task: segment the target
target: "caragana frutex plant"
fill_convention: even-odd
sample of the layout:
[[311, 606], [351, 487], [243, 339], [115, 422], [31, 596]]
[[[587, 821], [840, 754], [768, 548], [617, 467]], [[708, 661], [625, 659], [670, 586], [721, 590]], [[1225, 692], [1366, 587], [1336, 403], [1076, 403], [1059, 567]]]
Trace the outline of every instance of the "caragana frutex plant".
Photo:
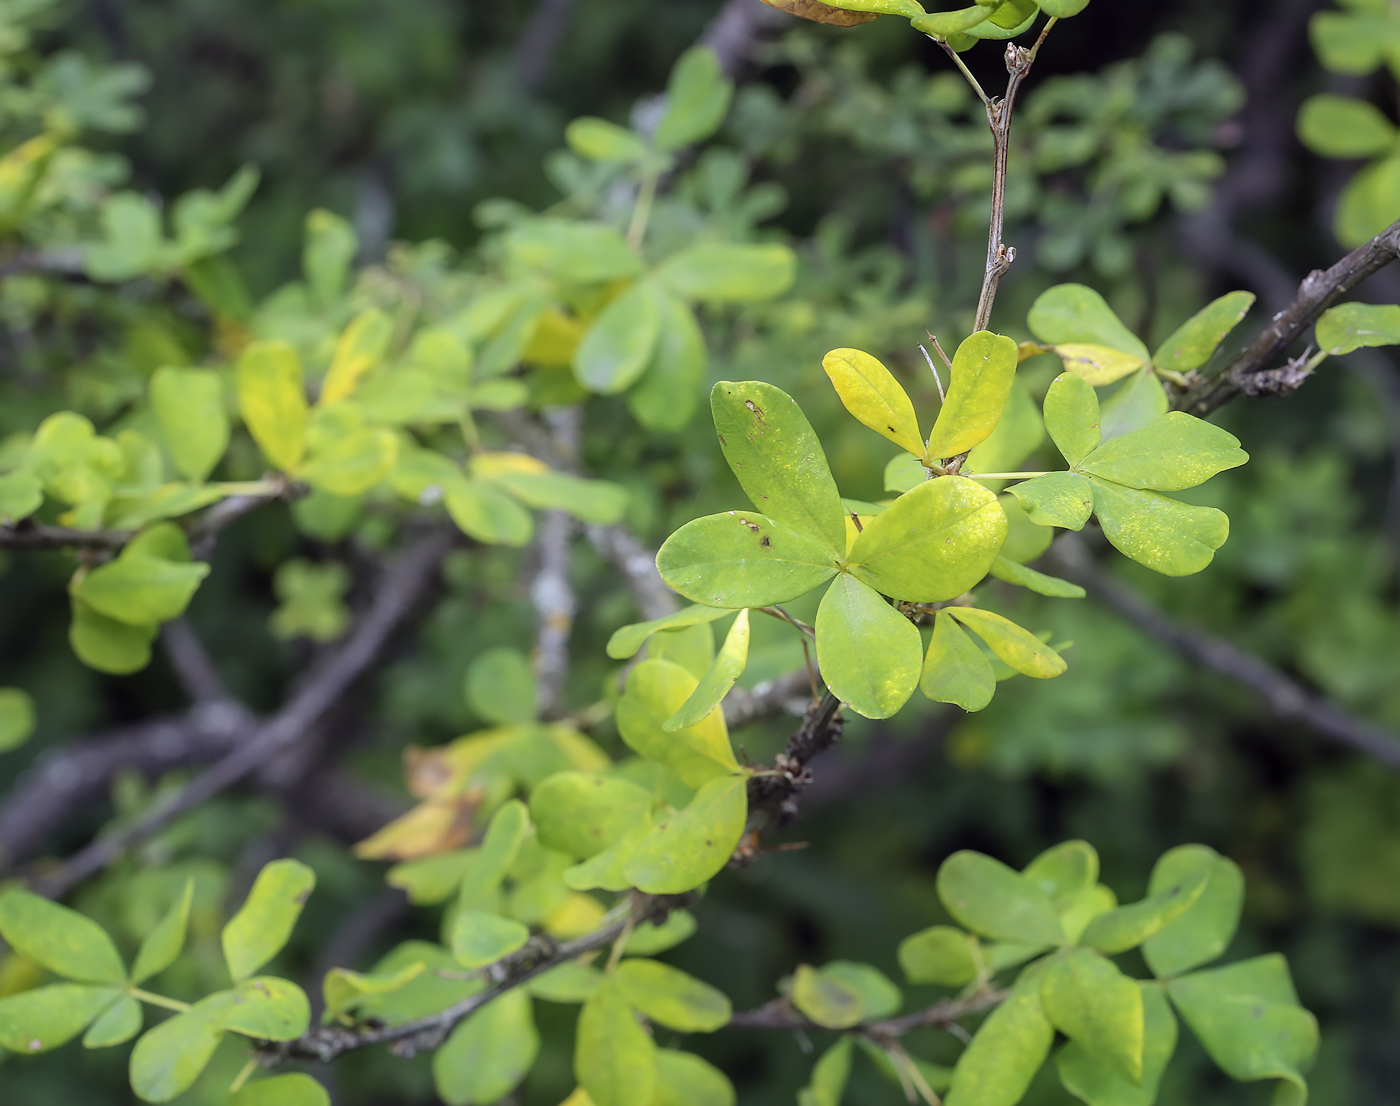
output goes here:
[[[607, 642], [608, 657], [627, 663], [605, 699], [570, 716], [560, 709], [544, 635], [533, 662], [508, 647], [477, 656], [464, 691], [489, 728], [409, 757], [408, 785], [420, 803], [357, 846], [416, 907], [440, 909], [439, 941], [407, 940], [365, 972], [334, 966], [319, 982], [319, 1024], [300, 985], [271, 973], [317, 883], [307, 864], [283, 858], [264, 865], [219, 933], [219, 986], [188, 1003], [157, 988], [189, 937], [197, 881], [186, 880], [128, 957], [98, 921], [52, 900], [288, 746], [287, 733], [320, 719], [314, 695], [251, 734], [226, 761], [126, 818], [58, 869], [0, 894], [0, 932], [30, 980], [0, 1000], [0, 1046], [19, 1054], [128, 1044], [131, 1090], [145, 1102], [170, 1102], [196, 1086], [227, 1039], [241, 1041], [243, 1068], [214, 1094], [235, 1106], [320, 1106], [330, 1097], [309, 1074], [278, 1069], [384, 1044], [403, 1056], [430, 1050], [436, 1093], [452, 1106], [506, 1100], [529, 1074], [542, 1048], [535, 1003], [577, 1005], [571, 1106], [730, 1106], [736, 1095], [727, 1075], [683, 1046], [688, 1034], [776, 1029], [828, 1034], [798, 1103], [836, 1106], [858, 1049], [912, 1103], [1013, 1106], [1048, 1063], [1067, 1092], [1092, 1106], [1151, 1104], [1185, 1025], [1230, 1078], [1275, 1081], [1275, 1102], [1301, 1105], [1319, 1034], [1278, 954], [1219, 965], [1239, 925], [1245, 881], [1238, 866], [1204, 845], [1180, 845], [1159, 857], [1141, 900], [1120, 905], [1085, 840], [1051, 847], [1020, 871], [968, 849], [942, 859], [936, 893], [949, 919], [906, 937], [895, 953], [909, 985], [944, 988], [938, 1003], [906, 1011], [901, 987], [870, 963], [801, 964], [763, 1007], [737, 1013], [721, 990], [657, 958], [695, 932], [694, 902], [729, 867], [745, 867], [794, 810], [812, 760], [837, 739], [843, 710], [888, 719], [914, 696], [981, 711], [1003, 678], [1057, 678], [1068, 668], [1052, 627], [1023, 627], [993, 609], [988, 577], [1068, 600], [1083, 589], [1030, 567], [1061, 530], [1096, 525], [1117, 551], [1166, 577], [1200, 573], [1229, 536], [1224, 513], [1173, 497], [1248, 461], [1236, 438], [1203, 419], [1246, 379], [1220, 350], [1254, 302], [1240, 291], [1206, 304], [1152, 352], [1089, 287], [1063, 283], [1035, 300], [1024, 344], [991, 329], [999, 284], [1017, 255], [1003, 239], [1010, 131], [1017, 93], [1057, 20], [1081, 14], [1088, 0], [995, 0], [931, 14], [912, 0], [770, 0], [791, 14], [843, 26], [895, 14], [943, 48], [984, 105], [995, 148], [987, 259], [969, 334], [926, 353], [942, 404], [922, 413], [879, 358], [856, 348], [831, 349], [819, 366], [854, 419], [903, 450], [885, 469], [886, 501], [843, 499], [817, 435], [792, 397], [766, 381], [718, 382], [709, 399], [719, 447], [751, 505], [687, 521], [651, 557], [623, 528], [628, 488], [582, 473], [576, 444], [582, 399], [616, 395], [644, 428], [679, 432], [696, 408], [710, 350], [696, 311], [737, 310], [782, 296], [797, 276], [796, 255], [737, 219], [738, 232], [652, 246], [647, 231], [689, 149], [720, 127], [733, 91], [710, 50], [689, 51], [673, 70], [661, 115], [639, 130], [586, 118], [568, 128], [567, 202], [541, 217], [503, 203], [486, 214], [495, 231], [471, 267], [455, 271], [428, 245], [351, 280], [354, 231], [326, 211], [307, 218], [303, 279], [255, 304], [225, 254], [252, 176], [180, 200], [169, 221], [143, 196], [117, 193], [62, 221], [39, 203], [46, 152], [11, 153], [16, 231], [37, 250], [75, 249], [91, 282], [177, 282], [205, 306], [211, 330], [203, 362], [162, 364], [128, 394], [105, 432], [74, 410], [50, 414], [5, 448], [0, 510], [11, 545], [81, 550], [70, 584], [73, 652], [103, 673], [135, 673], [211, 572], [210, 549], [221, 526], [268, 501], [288, 500], [303, 532], [334, 537], [355, 528], [384, 545], [447, 519], [477, 546], [520, 547], [578, 524], [655, 603]], [[756, 614], [781, 620], [807, 653], [813, 704], [777, 762], [760, 767], [737, 755], [728, 730], [753, 716], [736, 707]], [[289, 560], [278, 568], [272, 633], [330, 642], [347, 632], [346, 570]], [[1400, 340], [1400, 309], [1323, 300], [1295, 311], [1322, 351], [1290, 365], [1294, 388], [1328, 356]], [[959, 56], [986, 38], [1005, 43], [1006, 93], [988, 96]], [[901, 1038], [932, 1025], [967, 1041], [951, 1067], [912, 1055]], [[1038, 409], [1017, 367], [1045, 354], [1062, 362]], [[535, 601], [556, 642], [571, 613], [541, 585]], [[612, 712], [624, 747], [615, 758], [586, 732]], [[1064, 469], [1021, 471], [1048, 433]], [[368, 644], [327, 668], [342, 685], [361, 674]], [[821, 588], [812, 626], [783, 608]], [[5, 705], [7, 733], [33, 726], [18, 697]], [[493, 419], [517, 428], [529, 451], [493, 439]], [[388, 589], [360, 628], [390, 621]], [[713, 623], [732, 618], [717, 651]]]

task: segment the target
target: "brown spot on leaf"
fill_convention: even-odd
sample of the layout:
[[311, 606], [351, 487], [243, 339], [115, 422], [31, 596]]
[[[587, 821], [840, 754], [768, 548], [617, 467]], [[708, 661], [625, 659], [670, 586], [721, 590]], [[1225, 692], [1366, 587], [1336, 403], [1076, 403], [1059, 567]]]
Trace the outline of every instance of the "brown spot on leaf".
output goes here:
[[765, 416], [762, 408], [758, 407], [752, 400], [745, 400], [745, 405], [748, 410], [755, 415], [758, 420], [763, 421]]
[[755, 533], [761, 533], [761, 527], [757, 524], [739, 515], [739, 520], [741, 524]]
[[767, 548], [771, 547], [771, 543], [770, 538], [765, 534], [760, 541], [760, 547]]

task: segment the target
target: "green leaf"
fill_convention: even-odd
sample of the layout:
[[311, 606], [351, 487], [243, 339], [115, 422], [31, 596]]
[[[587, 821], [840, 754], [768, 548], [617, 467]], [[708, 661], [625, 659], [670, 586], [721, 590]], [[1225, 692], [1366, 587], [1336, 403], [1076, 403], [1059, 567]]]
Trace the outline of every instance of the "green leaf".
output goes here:
[[937, 602], [952, 599], [969, 590], [985, 577], [1005, 540], [1008, 524], [994, 494], [965, 477], [950, 476], [929, 480], [898, 498], [891, 506], [869, 522], [852, 545], [849, 555], [850, 573], [883, 594], [899, 599], [920, 602]]
[[1253, 305], [1256, 298], [1252, 292], [1236, 291], [1218, 298], [1185, 322], [1159, 347], [1153, 357], [1153, 365], [1160, 369], [1181, 373], [1197, 369], [1206, 364], [1222, 341], [1238, 324]]
[[1006, 516], [1008, 524], [1007, 537], [998, 556], [1022, 565], [1032, 562], [1045, 553], [1053, 538], [1052, 528], [1033, 523], [1022, 508], [1017, 498], [1009, 493], [1004, 493], [998, 497], [998, 503]]
[[487, 909], [494, 902], [498, 889], [515, 862], [530, 826], [528, 810], [520, 800], [511, 799], [501, 805], [492, 816], [479, 848], [474, 852], [472, 861], [463, 876], [457, 902], [458, 910]]
[[1364, 0], [1360, 3], [1345, 5], [1357, 9], [1351, 12], [1321, 11], [1313, 16], [1309, 25], [1311, 43], [1324, 67], [1335, 72], [1356, 75], [1365, 75], [1376, 69], [1385, 60], [1387, 41], [1387, 20], [1381, 8]]
[[465, 686], [466, 698], [474, 712], [491, 724], [528, 723], [536, 717], [536, 680], [528, 659], [515, 648], [500, 646], [482, 652], [472, 661], [468, 669]]
[[261, 1078], [247, 1084], [228, 1098], [227, 1106], [330, 1106], [331, 1100], [325, 1089], [312, 1077], [303, 1073], [293, 1073], [276, 1076]]
[[945, 610], [936, 613], [934, 628], [923, 667], [919, 685], [924, 695], [934, 701], [954, 704], [967, 711], [981, 711], [991, 702], [995, 689], [995, 679], [991, 663], [977, 645]]
[[533, 532], [533, 522], [528, 512], [513, 499], [487, 482], [459, 478], [451, 480], [445, 485], [445, 506], [454, 523], [467, 535], [488, 544], [504, 544], [518, 547], [528, 544]]
[[1091, 1106], [1153, 1106], [1162, 1075], [1175, 1049], [1178, 1035], [1177, 1023], [1161, 987], [1150, 983], [1139, 983], [1143, 1017], [1142, 1075], [1140, 1085], [1131, 1082], [1109, 1065], [1099, 1060], [1081, 1045], [1073, 1040], [1058, 1052], [1056, 1061], [1061, 1081], [1065, 1088]]
[[582, 284], [603, 282], [635, 276], [643, 270], [641, 258], [630, 249], [622, 235], [611, 226], [597, 222], [569, 222], [547, 219], [536, 219], [514, 226], [505, 241], [507, 257], [515, 266], [542, 270], [565, 282]]
[[1059, 578], [1046, 575], [1010, 560], [1003, 556], [998, 556], [991, 569], [991, 575], [997, 578], [1023, 587], [1042, 595], [1061, 598], [1083, 598], [1086, 593], [1082, 587]]
[[347, 220], [324, 209], [315, 209], [308, 213], [305, 222], [305, 241], [302, 254], [302, 268], [307, 282], [321, 307], [328, 307], [339, 300], [344, 291], [350, 266], [359, 248], [358, 237], [353, 227]]
[[1108, 959], [1086, 949], [1074, 947], [1052, 958], [1041, 979], [1041, 996], [1045, 1012], [1053, 1024], [1092, 1056], [1135, 1085], [1140, 1084], [1143, 1072], [1144, 1030], [1143, 1000], [1138, 984], [1121, 973]]
[[102, 927], [82, 914], [24, 890], [13, 889], [0, 896], [0, 934], [13, 949], [60, 976], [85, 982], [121, 984], [127, 979], [127, 973], [115, 945]]
[[91, 1024], [83, 1038], [83, 1047], [90, 1049], [110, 1047], [122, 1044], [136, 1036], [143, 1028], [143, 1011], [140, 1003], [132, 996], [122, 996]]
[[911, 401], [903, 388], [884, 365], [869, 354], [850, 348], [840, 348], [829, 352], [823, 359], [823, 368], [846, 409], [861, 423], [892, 441], [917, 458], [924, 457], [926, 448]]
[[719, 382], [711, 392], [711, 406], [715, 428], [726, 460], [755, 508], [769, 518], [821, 542], [838, 556], [845, 551], [845, 514], [821, 444], [795, 401], [783, 391], [760, 381]]
[[318, 450], [302, 469], [300, 475], [307, 483], [328, 494], [341, 497], [354, 497], [370, 490], [390, 474], [397, 458], [398, 439], [392, 431], [363, 428], [337, 438], [327, 446]]
[[[966, 34], [974, 38], [987, 39], [1007, 39], [1014, 38], [1028, 31], [1040, 12], [1034, 0], [1006, 0], [993, 17], [967, 29]], [[1028, 13], [1018, 22], [1007, 27], [1001, 23], [1005, 12], [1011, 14], [1005, 18], [1015, 18], [1020, 11]]]
[[17, 748], [25, 742], [32, 733], [36, 724], [36, 711], [31, 697], [21, 688], [0, 688], [0, 753]]
[[257, 1039], [284, 1041], [293, 1040], [306, 1032], [310, 1019], [310, 1007], [307, 997], [300, 987], [285, 979], [265, 976], [245, 979], [231, 991], [232, 1001], [216, 1021], [220, 1029], [236, 1032]]
[[1329, 309], [1321, 315], [1316, 326], [1316, 337], [1319, 347], [1333, 355], [1342, 355], [1363, 347], [1400, 344], [1400, 305], [1378, 305], [1358, 303], [1345, 303]]
[[626, 659], [634, 656], [651, 635], [665, 631], [678, 630], [715, 621], [730, 614], [731, 609], [709, 607], [696, 604], [668, 616], [646, 622], [624, 626], [613, 633], [608, 642], [606, 649], [607, 655], [614, 659]]
[[272, 464], [284, 472], [294, 472], [304, 454], [308, 416], [301, 363], [294, 348], [286, 342], [254, 342], [245, 349], [238, 361], [236, 374], [239, 408], [246, 426], [263, 453]]
[[1000, 615], [979, 608], [948, 608], [949, 613], [981, 637], [996, 656], [1016, 671], [1033, 678], [1041, 679], [1052, 678], [1063, 673], [1067, 666], [1058, 653], [1022, 628]]
[[1169, 407], [1169, 402], [1161, 382], [1150, 366], [1145, 366], [1128, 379], [1101, 405], [1099, 418], [1103, 442], [1147, 425], [1166, 413]]
[[708, 351], [703, 333], [693, 311], [686, 302], [670, 292], [664, 292], [659, 299], [660, 330], [651, 361], [627, 396], [628, 408], [642, 425], [654, 432], [678, 431], [690, 423], [702, 393], [708, 359]]
[[1022, 872], [1023, 876], [1050, 896], [1057, 910], [1062, 913], [1070, 907], [1078, 896], [1094, 887], [1099, 875], [1099, 858], [1092, 846], [1081, 840], [1072, 840], [1054, 846], [1038, 855]]
[[1360, 170], [1345, 186], [1337, 206], [1334, 221], [1334, 232], [1343, 245], [1349, 247], [1359, 246], [1382, 231], [1400, 215], [1400, 153], [1374, 162]]
[[695, 692], [699, 684], [689, 672], [667, 660], [646, 660], [635, 666], [629, 675], [624, 694], [617, 707], [617, 725], [624, 742], [641, 755], [665, 765], [691, 787], [738, 772], [722, 712], [713, 711], [691, 727], [667, 732], [664, 725]]
[[647, 659], [668, 660], [679, 665], [697, 679], [701, 679], [710, 670], [715, 658], [714, 633], [708, 624], [698, 624], [681, 629], [664, 631], [651, 637], [647, 649]]
[[697, 725], [716, 710], [742, 674], [747, 664], [750, 633], [748, 609], [740, 609], [712, 666], [702, 677], [695, 690], [676, 712], [662, 724], [662, 729], [669, 733]]
[[655, 1054], [657, 1080], [655, 1093], [650, 1106], [735, 1106], [735, 1093], [732, 1085], [724, 1073], [699, 1057], [692, 1054], [668, 1048], [657, 1050]]
[[1044, 402], [1045, 426], [1060, 452], [1071, 466], [1076, 466], [1100, 445], [1101, 435], [1099, 404], [1093, 387], [1079, 376], [1072, 373], [1062, 373], [1051, 384]]
[[43, 502], [42, 482], [28, 469], [18, 469], [0, 477], [0, 521], [18, 522], [32, 514]]
[[347, 1023], [353, 1021], [347, 1015], [370, 996], [391, 994], [404, 988], [425, 970], [427, 965], [421, 961], [392, 972], [360, 973], [341, 968], [332, 968], [323, 979], [322, 991], [326, 1013]]
[[303, 906], [315, 885], [315, 872], [296, 860], [283, 859], [270, 862], [260, 871], [244, 903], [223, 929], [221, 943], [231, 977], [236, 981], [246, 978], [269, 961], [287, 942]]
[[595, 161], [615, 163], [632, 163], [642, 160], [646, 153], [645, 145], [635, 132], [597, 117], [579, 117], [570, 122], [565, 130], [565, 137], [570, 147], [578, 154]]
[[657, 1079], [656, 1048], [651, 1038], [638, 1023], [614, 980], [608, 980], [585, 1003], [578, 1019], [574, 1065], [575, 1076], [596, 1106], [651, 1106]]
[[1221, 471], [1243, 465], [1249, 459], [1233, 435], [1205, 421], [1180, 411], [1168, 413], [1146, 426], [1106, 442], [1079, 463], [1079, 471], [1125, 486], [1141, 490], [1174, 491], [1195, 487]]
[[1058, 18], [1067, 18], [1079, 14], [1087, 7], [1089, 0], [1037, 0], [1040, 8], [1046, 15]]
[[[711, 135], [718, 129], [727, 113], [734, 86], [723, 74], [717, 54], [709, 46], [698, 46], [687, 50], [673, 67], [668, 83], [665, 102], [666, 108], [651, 137], [657, 149], [668, 152], [681, 149]], [[595, 1106], [611, 1106], [599, 1101]]]
[[727, 1024], [732, 1012], [729, 1000], [723, 993], [680, 970], [654, 960], [630, 958], [619, 964], [614, 974], [617, 989], [623, 998], [650, 1020], [678, 1032], [711, 1032]]
[[560, 509], [583, 521], [603, 525], [611, 525], [622, 519], [628, 500], [628, 492], [620, 486], [606, 481], [582, 479], [568, 474], [551, 472], [506, 472], [493, 477], [495, 483], [505, 488], [528, 506], [539, 509]]
[[634, 783], [615, 776], [569, 771], [554, 774], [537, 786], [530, 796], [530, 815], [542, 844], [548, 848], [580, 858], [597, 856], [651, 807], [652, 795]]
[[866, 718], [885, 718], [893, 715], [903, 706], [919, 683], [923, 648], [918, 629], [870, 586], [851, 575], [841, 574], [831, 585], [820, 603], [815, 626], [819, 671], [834, 695]]
[[233, 992], [225, 991], [213, 994], [196, 1003], [189, 1011], [177, 1014], [146, 1032], [137, 1042], [130, 1056], [129, 1075], [132, 1090], [146, 1102], [166, 1103], [192, 1086], [207, 1065], [224, 1034], [217, 1024], [233, 1001]]
[[875, 1019], [888, 1017], [896, 1013], [902, 1004], [903, 997], [898, 987], [883, 973], [870, 964], [843, 960], [827, 962], [819, 971], [824, 977], [841, 982], [861, 996], [865, 1019]]
[[1244, 899], [1244, 879], [1238, 865], [1203, 845], [1183, 845], [1164, 854], [1154, 867], [1149, 885], [1149, 896], [1176, 884], [1192, 871], [1204, 865], [1208, 872], [1208, 882], [1195, 901], [1187, 910], [1143, 944], [1143, 954], [1154, 974], [1160, 977], [1178, 974], [1209, 962], [1223, 953], [1228, 946], [1239, 924]]
[[1330, 93], [1321, 93], [1309, 97], [1302, 105], [1297, 116], [1297, 135], [1306, 147], [1323, 156], [1334, 158], [1367, 158], [1386, 153], [1393, 148], [1400, 133], [1378, 108], [1366, 101]]
[[1050, 897], [1035, 883], [996, 860], [979, 853], [964, 850], [955, 853], [944, 861], [937, 872], [937, 888], [939, 897], [954, 919], [970, 930], [995, 940], [1039, 946], [1056, 945], [1065, 939], [1062, 928]]
[[568, 961], [529, 980], [527, 986], [530, 994], [545, 1001], [568, 1004], [581, 1004], [594, 994], [605, 978], [599, 969], [579, 961]]
[[952, 457], [970, 450], [987, 439], [995, 428], [1007, 404], [1018, 363], [1018, 346], [1012, 338], [985, 331], [977, 331], [962, 342], [953, 356], [950, 382], [945, 401], [936, 420], [928, 442], [927, 455], [929, 459]]
[[700, 787], [686, 808], [663, 819], [635, 849], [625, 868], [626, 874], [636, 888], [651, 894], [680, 894], [698, 887], [723, 869], [742, 836], [747, 815], [746, 780], [736, 776], [712, 780]]
[[200, 481], [205, 480], [228, 448], [229, 422], [223, 403], [223, 385], [218, 373], [211, 370], [164, 368], [156, 370], [149, 384], [151, 402], [176, 469], [189, 480]]
[[668, 950], [689, 939], [697, 930], [698, 924], [693, 914], [685, 910], [673, 910], [660, 925], [646, 921], [633, 930], [624, 947], [624, 955], [652, 956]]
[[320, 404], [327, 405], [348, 398], [356, 391], [362, 377], [382, 361], [393, 339], [394, 325], [389, 315], [379, 308], [372, 308], [356, 316], [345, 329], [337, 343], [331, 361], [321, 385]]
[[35, 1054], [61, 1046], [79, 1034], [120, 997], [121, 992], [115, 987], [60, 983], [36, 988], [0, 998], [0, 1047], [17, 1053]]
[[829, 1029], [845, 1029], [860, 1023], [866, 1016], [865, 1001], [859, 990], [845, 981], [804, 964], [799, 966], [793, 976], [789, 998], [795, 1008], [816, 1024]]
[[945, 1106], [1015, 1106], [1024, 1095], [1033, 1077], [1048, 1055], [1055, 1032], [1043, 1009], [1038, 986], [1026, 985], [1015, 988], [1009, 998], [993, 1011], [978, 1029], [971, 1043], [960, 1056], [955, 1067], [952, 1084], [944, 1099]]
[[460, 972], [460, 967], [447, 949], [440, 945], [411, 939], [400, 944], [375, 963], [368, 977], [382, 983], [411, 970], [414, 975], [392, 987], [380, 986], [366, 988], [354, 1006], [360, 1018], [377, 1018], [386, 1024], [397, 1025], [436, 1013], [484, 989], [485, 984], [481, 979], [463, 980], [448, 978], [437, 973]]
[[576, 350], [573, 361], [573, 371], [578, 383], [592, 392], [609, 396], [624, 391], [640, 377], [650, 362], [659, 336], [661, 323], [660, 290], [648, 280], [635, 283], [614, 299], [598, 314]]
[[472, 1106], [498, 1102], [525, 1079], [539, 1053], [540, 1039], [535, 1025], [530, 998], [524, 989], [507, 991], [475, 1011], [455, 1028], [445, 1044], [434, 1053], [432, 1066], [435, 1087], [442, 1100], [450, 1106]]
[[1110, 954], [1117, 954], [1139, 945], [1182, 914], [1200, 897], [1210, 879], [1210, 862], [1203, 857], [1197, 866], [1180, 872], [1177, 879], [1153, 892], [1140, 902], [1118, 907], [1092, 919], [1079, 937], [1078, 944]]
[[736, 608], [768, 606], [797, 599], [837, 574], [837, 555], [823, 539], [816, 539], [755, 512], [730, 511], [693, 520], [672, 534], [657, 553], [657, 568], [664, 581], [685, 598], [712, 607]]
[[1306, 1099], [1306, 1084], [1301, 1073], [1312, 1061], [1318, 1046], [1318, 1026], [1313, 1015], [1298, 1005], [1285, 960], [1275, 953], [1221, 968], [1180, 977], [1166, 984], [1168, 992], [1175, 1006], [1214, 1061], [1234, 1079], [1248, 1081], [1277, 1077], [1296, 1089], [1294, 1101], [1300, 1102]]
[[1104, 386], [1115, 382], [1143, 367], [1144, 361], [1137, 356], [1099, 345], [1068, 343], [1054, 346], [1054, 351], [1061, 359], [1068, 375], [1077, 376], [1091, 386]]
[[654, 817], [649, 809], [639, 816], [602, 852], [566, 870], [562, 878], [567, 886], [579, 892], [596, 888], [612, 891], [628, 890], [633, 884], [627, 874], [627, 867], [636, 849], [649, 835], [654, 827]]
[[1229, 532], [1229, 520], [1224, 513], [1213, 508], [1185, 504], [1154, 492], [1133, 490], [1093, 476], [1094, 509], [1106, 537], [1121, 553], [1167, 576], [1182, 576], [1201, 571], [1212, 561], [1215, 550], [1225, 543]]
[[975, 938], [958, 928], [940, 925], [931, 927], [904, 939], [898, 947], [898, 960], [909, 982], [916, 984], [934, 984], [951, 987], [960, 987], [972, 981], [977, 975], [978, 956]]
[[671, 256], [656, 271], [656, 278], [676, 295], [687, 299], [714, 302], [753, 302], [775, 298], [788, 290], [794, 280], [796, 257], [788, 247], [778, 244], [751, 245], [703, 241]]
[[836, 1043], [819, 1057], [813, 1068], [811, 1079], [805, 1095], [799, 1091], [799, 1106], [840, 1106], [850, 1074], [851, 1067], [852, 1039], [851, 1035], [842, 1035]]
[[[189, 563], [187, 550], [181, 541], [182, 561], [146, 552], [152, 546], [130, 543], [117, 558], [74, 579], [69, 589], [72, 595], [97, 613], [132, 626], [168, 621], [182, 613], [210, 568], [205, 562]], [[173, 524], [165, 523], [156, 529], [180, 533]]]
[[455, 958], [464, 968], [475, 969], [492, 964], [522, 947], [529, 939], [529, 929], [519, 922], [481, 911], [467, 911], [457, 916], [453, 924], [451, 946]]
[[138, 984], [160, 973], [173, 964], [183, 948], [194, 890], [194, 880], [188, 880], [183, 892], [143, 941], [135, 959], [131, 974], [131, 981]]
[[[1046, 434], [1041, 414], [1026, 387], [1019, 379], [1014, 378], [1007, 402], [991, 435], [971, 451], [960, 472], [967, 474], [1013, 471], [1040, 446]], [[887, 490], [908, 490], [916, 481], [912, 481], [905, 487], [891, 489], [887, 481]], [[926, 474], [918, 466], [917, 477], [922, 480]]]
[[73, 617], [69, 633], [69, 642], [75, 653], [83, 663], [99, 671], [123, 675], [138, 671], [146, 666], [151, 658], [151, 644], [160, 629], [155, 622], [134, 626], [110, 618], [97, 612], [74, 596], [72, 607]]
[[[908, 491], [928, 479], [928, 471], [919, 460], [908, 454], [902, 453], [897, 455], [887, 464], [884, 475], [884, 490], [900, 493]], [[986, 471], [1002, 471], [988, 467]]]
[[873, 10], [908, 16], [914, 30], [946, 40], [948, 36], [965, 33], [974, 27], [986, 22], [988, 11], [997, 5], [990, 3], [986, 5], [977, 4], [961, 9], [931, 13], [922, 15], [912, 9], [918, 6], [907, 0], [836, 0], [833, 6], [854, 8], [858, 10]]
[[1144, 344], [1124, 326], [1098, 292], [1079, 284], [1063, 284], [1050, 288], [1035, 301], [1027, 318], [1027, 325], [1034, 335], [1043, 342], [1055, 345], [1080, 344], [1103, 346], [1128, 354], [1145, 363], [1150, 358]]

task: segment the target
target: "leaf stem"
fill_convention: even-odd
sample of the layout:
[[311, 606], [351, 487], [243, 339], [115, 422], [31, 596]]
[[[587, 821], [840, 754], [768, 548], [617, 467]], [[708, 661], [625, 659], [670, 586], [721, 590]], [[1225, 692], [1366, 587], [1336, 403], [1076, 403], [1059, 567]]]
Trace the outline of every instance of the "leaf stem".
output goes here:
[[146, 991], [133, 986], [127, 989], [127, 995], [149, 1004], [183, 1013], [191, 1009], [191, 1004]]
[[239, 1091], [258, 1067], [260, 1062], [255, 1058], [250, 1058], [239, 1072], [229, 1087], [228, 1092], [231, 1095]]
[[627, 241], [632, 250], [640, 252], [656, 194], [659, 179], [659, 175], [653, 172], [648, 174], [642, 179], [627, 233]]
[[1030, 479], [1051, 474], [1051, 471], [1027, 471], [1025, 472], [970, 473], [961, 474], [970, 479]]

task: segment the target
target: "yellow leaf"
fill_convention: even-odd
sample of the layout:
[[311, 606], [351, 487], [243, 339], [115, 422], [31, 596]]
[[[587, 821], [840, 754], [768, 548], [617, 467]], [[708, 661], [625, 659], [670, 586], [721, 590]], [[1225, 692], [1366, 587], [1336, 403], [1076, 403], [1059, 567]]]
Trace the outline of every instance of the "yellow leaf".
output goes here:
[[282, 341], [255, 342], [244, 350], [237, 365], [237, 389], [240, 412], [249, 431], [267, 459], [284, 472], [293, 472], [302, 458], [306, 445], [307, 411], [300, 360], [292, 346]]
[[542, 919], [543, 929], [553, 937], [565, 940], [587, 934], [598, 928], [606, 911], [602, 905], [590, 895], [574, 891]]
[[354, 854], [361, 859], [382, 859], [409, 860], [433, 855], [463, 846], [470, 840], [472, 820], [477, 806], [476, 802], [463, 799], [444, 802], [431, 801], [421, 804], [388, 824], [368, 838], [354, 846]]
[[923, 457], [925, 449], [916, 415], [908, 395], [885, 366], [873, 356], [856, 349], [842, 348], [830, 351], [823, 360], [823, 366], [845, 408], [862, 423], [917, 457]]
[[973, 333], [960, 344], [953, 357], [947, 396], [930, 436], [928, 447], [928, 459], [948, 458], [969, 451], [991, 435], [1005, 409], [1017, 368], [1019, 355], [1016, 343], [1010, 338], [983, 330]]
[[1110, 384], [1139, 369], [1144, 363], [1142, 358], [1107, 347], [1085, 344], [1065, 344], [1054, 347], [1054, 352], [1060, 356], [1066, 369], [1073, 372], [1091, 385], [1100, 386]]
[[346, 328], [337, 345], [321, 389], [321, 402], [328, 403], [347, 398], [354, 393], [362, 377], [383, 359], [392, 338], [393, 326], [389, 316], [379, 309], [371, 309], [356, 317]]
[[585, 325], [575, 316], [567, 315], [556, 308], [549, 308], [540, 315], [530, 339], [520, 356], [520, 360], [527, 364], [549, 368], [568, 368], [572, 366], [577, 347], [585, 331]]
[[517, 452], [488, 452], [477, 454], [471, 461], [471, 475], [476, 478], [483, 479], [518, 473], [529, 474], [539, 474], [549, 472], [548, 466], [530, 455]]

